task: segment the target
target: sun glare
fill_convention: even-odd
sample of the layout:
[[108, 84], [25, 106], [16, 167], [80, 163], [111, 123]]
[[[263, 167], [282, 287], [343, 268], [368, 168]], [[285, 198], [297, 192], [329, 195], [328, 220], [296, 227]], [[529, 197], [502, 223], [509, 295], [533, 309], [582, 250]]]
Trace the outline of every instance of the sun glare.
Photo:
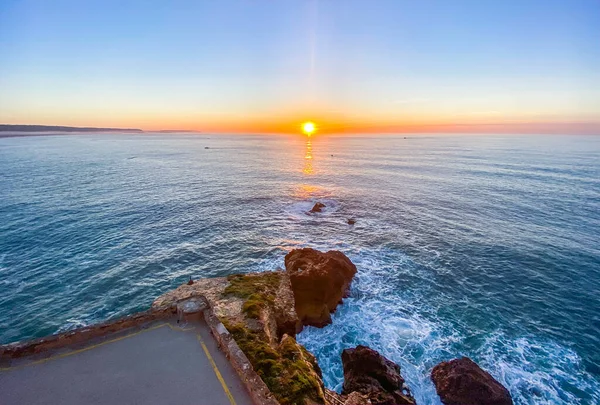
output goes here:
[[316, 128], [315, 124], [312, 122], [306, 122], [302, 124], [302, 131], [308, 136], [310, 136], [315, 132]]

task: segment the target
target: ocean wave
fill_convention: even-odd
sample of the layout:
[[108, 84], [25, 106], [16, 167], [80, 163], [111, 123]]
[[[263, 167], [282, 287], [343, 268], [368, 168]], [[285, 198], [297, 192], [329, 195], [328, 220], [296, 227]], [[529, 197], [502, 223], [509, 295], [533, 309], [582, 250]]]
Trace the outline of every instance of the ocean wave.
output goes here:
[[533, 336], [528, 337], [510, 336], [499, 330], [486, 332], [479, 330], [472, 333], [486, 336], [475, 346], [471, 335], [438, 315], [434, 303], [424, 293], [422, 287], [398, 285], [398, 273], [422, 272], [421, 277], [428, 277], [428, 269], [419, 267], [406, 256], [389, 250], [364, 250], [359, 254], [351, 254], [351, 258], [357, 265], [359, 271], [351, 289], [351, 294], [332, 317], [332, 324], [323, 328], [307, 327], [298, 336], [298, 340], [316, 355], [323, 372], [326, 386], [339, 392], [342, 388], [343, 378], [341, 356], [342, 350], [361, 344], [369, 346], [400, 365], [402, 372], [418, 403], [425, 405], [441, 405], [430, 377], [431, 369], [440, 362], [463, 356], [471, 357], [507, 387], [517, 405], [590, 404], [599, 401], [600, 383], [584, 370], [579, 357], [575, 352], [554, 342]]
[[490, 335], [476, 354], [482, 365], [509, 389], [517, 404], [540, 405], [571, 404], [585, 405], [589, 404], [600, 403], [600, 382], [584, 370], [581, 359], [574, 351], [555, 342], [533, 336], [527, 337], [509, 338], [503, 333], [497, 332]]

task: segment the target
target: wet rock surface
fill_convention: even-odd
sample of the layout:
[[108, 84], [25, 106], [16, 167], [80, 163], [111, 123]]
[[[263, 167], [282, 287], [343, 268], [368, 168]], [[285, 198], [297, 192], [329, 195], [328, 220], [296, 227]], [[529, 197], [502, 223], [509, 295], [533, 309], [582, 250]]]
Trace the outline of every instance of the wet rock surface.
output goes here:
[[467, 357], [462, 358], [440, 363], [433, 368], [431, 376], [441, 400], [445, 405], [512, 405], [513, 401], [508, 390], [488, 373]]
[[376, 351], [365, 346], [360, 345], [353, 349], [347, 349], [343, 351], [342, 356], [344, 375], [343, 396], [356, 392], [367, 396], [373, 405], [414, 405], [415, 401], [406, 385], [404, 380], [400, 373], [400, 367], [395, 363], [385, 358]]

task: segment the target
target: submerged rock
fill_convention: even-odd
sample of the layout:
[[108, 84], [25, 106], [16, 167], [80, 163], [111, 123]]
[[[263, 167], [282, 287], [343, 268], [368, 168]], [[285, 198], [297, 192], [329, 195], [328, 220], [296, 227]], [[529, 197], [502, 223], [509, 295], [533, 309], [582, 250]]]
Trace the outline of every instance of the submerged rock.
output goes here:
[[373, 405], [412, 405], [416, 403], [400, 373], [400, 367], [395, 363], [387, 359], [374, 350], [360, 345], [353, 349], [347, 349], [342, 352], [342, 359], [344, 376], [343, 395], [348, 395], [353, 392], [357, 392], [368, 397]]
[[331, 312], [335, 311], [336, 307], [346, 295], [351, 282], [357, 270], [355, 265], [342, 253], [338, 251], [329, 251], [325, 253], [309, 248], [291, 250], [285, 257], [285, 265], [287, 274], [289, 275], [294, 296], [296, 313], [303, 325], [309, 325], [321, 327], [331, 323]]
[[322, 212], [322, 209], [326, 207], [326, 205], [320, 202], [317, 202], [309, 212], [313, 213]]
[[431, 378], [435, 384], [436, 390], [442, 401], [445, 405], [513, 405], [512, 399], [508, 390], [487, 372], [480, 368], [477, 364], [467, 357], [462, 358], [440, 363], [434, 367], [431, 374]]

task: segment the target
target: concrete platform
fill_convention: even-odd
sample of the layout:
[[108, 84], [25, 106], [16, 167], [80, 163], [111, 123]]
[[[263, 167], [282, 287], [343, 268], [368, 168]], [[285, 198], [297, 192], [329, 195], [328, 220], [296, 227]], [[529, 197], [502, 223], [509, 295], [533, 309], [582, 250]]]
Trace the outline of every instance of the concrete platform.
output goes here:
[[162, 404], [251, 405], [252, 401], [240, 379], [225, 356], [219, 349], [205, 322], [201, 320], [179, 325], [175, 319], [157, 321], [136, 329], [128, 330], [88, 342], [78, 347], [67, 348], [44, 354], [43, 358], [30, 356], [13, 361], [10, 366], [0, 369], [0, 405], [74, 404], [112, 405], [117, 404]]

